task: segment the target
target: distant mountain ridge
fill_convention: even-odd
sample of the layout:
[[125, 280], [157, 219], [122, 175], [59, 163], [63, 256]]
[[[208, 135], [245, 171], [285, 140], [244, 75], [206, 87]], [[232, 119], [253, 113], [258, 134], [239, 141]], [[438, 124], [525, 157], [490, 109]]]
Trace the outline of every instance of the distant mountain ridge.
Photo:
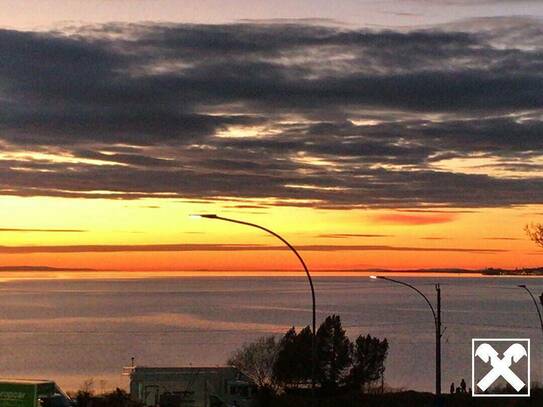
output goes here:
[[48, 271], [52, 272], [57, 271], [100, 271], [95, 269], [87, 268], [62, 268], [46, 266], [0, 266], [0, 271], [8, 271], [12, 272], [21, 271], [42, 271], [46, 272]]
[[[350, 273], [363, 272], [386, 273], [417, 273], [421, 274], [428, 273], [461, 274], [476, 274], [502, 276], [543, 276], [543, 267], [537, 267], [535, 268], [503, 269], [497, 268], [490, 268], [475, 270], [456, 268], [437, 268], [407, 269], [399, 270], [378, 268], [366, 269], [317, 270], [311, 270], [314, 272], [324, 273], [329, 272], [331, 273], [336, 272]], [[104, 271], [131, 272], [130, 270], [104, 270], [88, 268], [65, 268], [45, 266], [0, 266], [0, 272], [100, 272]], [[227, 273], [235, 270], [218, 270], [200, 269], [199, 272], [223, 272]], [[259, 272], [280, 272], [283, 270], [259, 270]], [[297, 270], [284, 270], [284, 272], [292, 272]], [[249, 270], [246, 272], [251, 273], [255, 270]], [[194, 270], [179, 270], [189, 272]], [[173, 269], [168, 271], [176, 272]], [[155, 271], [160, 273], [160, 270]]]
[[365, 271], [372, 272], [378, 272], [385, 273], [389, 272], [400, 273], [439, 273], [462, 274], [468, 274], [479, 273], [485, 275], [543, 275], [543, 267], [539, 267], [535, 268], [525, 268], [511, 269], [489, 268], [474, 270], [458, 268], [437, 268], [415, 269], [396, 270], [384, 269], [371, 269]]

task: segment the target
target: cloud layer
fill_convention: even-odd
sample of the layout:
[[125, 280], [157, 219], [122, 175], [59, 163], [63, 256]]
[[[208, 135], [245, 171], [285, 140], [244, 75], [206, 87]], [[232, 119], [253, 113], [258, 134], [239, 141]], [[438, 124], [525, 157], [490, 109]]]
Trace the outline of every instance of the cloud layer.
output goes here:
[[67, 28], [61, 32], [0, 31], [0, 193], [24, 196], [106, 197], [129, 200], [149, 196], [191, 199], [244, 198], [263, 199], [267, 202], [327, 208], [437, 206], [476, 207], [539, 203], [543, 201], [543, 52], [543, 25], [536, 20], [500, 19], [498, 24], [487, 23], [478, 30], [469, 25], [412, 31], [372, 31], [299, 24], [182, 25], [178, 24], [115, 24]]
[[[235, 244], [149, 244], [145, 245], [71, 245], [53, 246], [49, 245], [37, 246], [0, 246], [0, 253], [5, 254], [44, 253], [102, 253], [125, 252], [162, 252], [205, 251], [227, 252], [234, 251], [253, 251], [290, 250], [284, 246], [253, 245]], [[508, 251], [503, 249], [488, 249], [468, 248], [446, 247], [442, 248], [428, 247], [393, 246], [385, 245], [300, 245], [296, 247], [302, 251], [316, 251], [320, 252], [329, 251], [398, 251], [431, 252], [457, 252], [485, 254], [496, 254]]]

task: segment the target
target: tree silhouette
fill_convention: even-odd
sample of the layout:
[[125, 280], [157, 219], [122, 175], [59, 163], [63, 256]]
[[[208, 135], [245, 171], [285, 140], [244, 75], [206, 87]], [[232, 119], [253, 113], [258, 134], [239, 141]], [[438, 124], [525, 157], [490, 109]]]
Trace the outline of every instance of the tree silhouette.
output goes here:
[[532, 241], [538, 245], [542, 247], [543, 247], [543, 225], [541, 224], [532, 223], [527, 225], [526, 225], [524, 230]]
[[351, 358], [352, 344], [343, 329], [339, 315], [333, 315], [327, 317], [317, 331], [318, 376], [323, 388], [331, 390], [335, 390], [343, 380], [351, 363]]
[[366, 336], [361, 335], [356, 339], [353, 351], [352, 362], [353, 364], [348, 379], [350, 385], [355, 388], [362, 389], [364, 386], [381, 378], [385, 369], [384, 363], [388, 353], [388, 342], [386, 338], [382, 341], [378, 338], [368, 335]]
[[[388, 351], [388, 342], [374, 337], [360, 335], [354, 345], [347, 336], [339, 315], [330, 315], [320, 326], [316, 334], [317, 352], [317, 383], [324, 393], [334, 394], [339, 390], [358, 389], [381, 378], [385, 369], [384, 364]], [[261, 389], [274, 391], [282, 390], [309, 391], [312, 375], [312, 343], [313, 335], [311, 327], [307, 326], [298, 333], [294, 327], [290, 328], [279, 342], [272, 337], [264, 337], [251, 344], [245, 345], [232, 356], [228, 363], [237, 367], [254, 381]]]
[[274, 368], [274, 377], [277, 382], [289, 387], [297, 387], [302, 384], [306, 384], [310, 382], [311, 378], [312, 348], [312, 337], [313, 335], [308, 325], [297, 334], [294, 327], [288, 330], [280, 342], [280, 350]]
[[227, 364], [237, 368], [255, 382], [255, 383], [260, 390], [277, 391], [277, 385], [273, 373], [275, 364], [279, 353], [280, 345], [276, 340], [274, 336], [260, 337], [254, 342], [245, 345], [234, 353], [228, 361]]

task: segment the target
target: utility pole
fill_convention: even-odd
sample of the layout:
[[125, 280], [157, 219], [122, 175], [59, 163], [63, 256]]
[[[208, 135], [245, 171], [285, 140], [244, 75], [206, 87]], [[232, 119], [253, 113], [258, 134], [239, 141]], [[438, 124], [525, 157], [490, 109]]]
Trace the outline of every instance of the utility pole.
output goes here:
[[383, 276], [370, 276], [371, 279], [381, 279], [405, 286], [417, 292], [425, 301], [431, 310], [434, 321], [436, 354], [435, 359], [435, 366], [436, 370], [435, 375], [435, 392], [436, 396], [435, 401], [436, 406], [441, 407], [443, 401], [441, 398], [441, 339], [443, 334], [441, 320], [441, 293], [440, 284], [435, 284], [435, 287], [437, 295], [437, 312], [428, 297], [421, 292], [418, 288], [408, 283]]
[[435, 285], [437, 296], [437, 305], [436, 328], [436, 390], [436, 395], [439, 399], [441, 395], [441, 339], [442, 335], [441, 324], [441, 293], [440, 284]]

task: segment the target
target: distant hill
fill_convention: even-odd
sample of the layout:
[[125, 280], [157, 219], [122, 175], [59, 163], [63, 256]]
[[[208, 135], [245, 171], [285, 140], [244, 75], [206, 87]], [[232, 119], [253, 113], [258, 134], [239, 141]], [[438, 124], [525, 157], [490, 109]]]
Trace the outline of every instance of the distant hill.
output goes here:
[[542, 266], [537, 268], [526, 268], [511, 270], [503, 269], [489, 268], [484, 270], [483, 269], [481, 273], [485, 275], [503, 275], [512, 276], [516, 275], [525, 276], [543, 276], [543, 270]]
[[434, 268], [412, 269], [397, 270], [385, 269], [381, 269], [378, 268], [374, 269], [362, 270], [369, 272], [386, 273], [388, 272], [393, 273], [454, 273], [458, 274], [469, 273], [473, 274], [474, 273], [482, 273], [482, 270], [474, 270], [458, 268]]
[[539, 276], [539, 275], [543, 276], [543, 267], [538, 267], [536, 268], [503, 269], [495, 268], [489, 268], [476, 270], [457, 268], [437, 268], [415, 269], [396, 270], [386, 269], [375, 269], [363, 270], [368, 272], [385, 273], [417, 273], [421, 274], [428, 273], [437, 273], [460, 274], [475, 274], [503, 276]]
[[45, 266], [0, 266], [0, 272], [4, 271], [5, 272], [9, 271], [10, 272], [26, 272], [30, 271], [37, 272], [45, 272], [66, 271], [71, 271], [75, 272], [82, 271], [98, 271], [98, 270], [87, 268], [61, 268]]
[[[409, 269], [400, 270], [379, 268], [367, 269], [352, 269], [330, 270], [312, 270], [313, 272], [324, 273], [328, 272], [332, 273], [336, 272], [349, 273], [365, 272], [374, 273], [392, 273], [421, 274], [430, 273], [437, 274], [441, 273], [446, 274], [478, 274], [492, 276], [543, 276], [543, 267], [535, 268], [505, 269], [491, 268], [476, 270], [457, 268], [443, 268]], [[45, 266], [0, 266], [0, 272], [100, 272], [105, 270], [86, 268], [64, 268]], [[228, 273], [233, 270], [217, 270], [201, 269], [199, 270], [180, 270], [178, 271], [220, 272]], [[259, 272], [280, 272], [281, 270], [259, 270]], [[129, 270], [106, 270], [109, 271], [128, 272], [132, 272]], [[282, 270], [290, 273], [299, 270]], [[253, 272], [251, 269], [246, 272]], [[176, 270], [168, 270], [174, 272]]]

